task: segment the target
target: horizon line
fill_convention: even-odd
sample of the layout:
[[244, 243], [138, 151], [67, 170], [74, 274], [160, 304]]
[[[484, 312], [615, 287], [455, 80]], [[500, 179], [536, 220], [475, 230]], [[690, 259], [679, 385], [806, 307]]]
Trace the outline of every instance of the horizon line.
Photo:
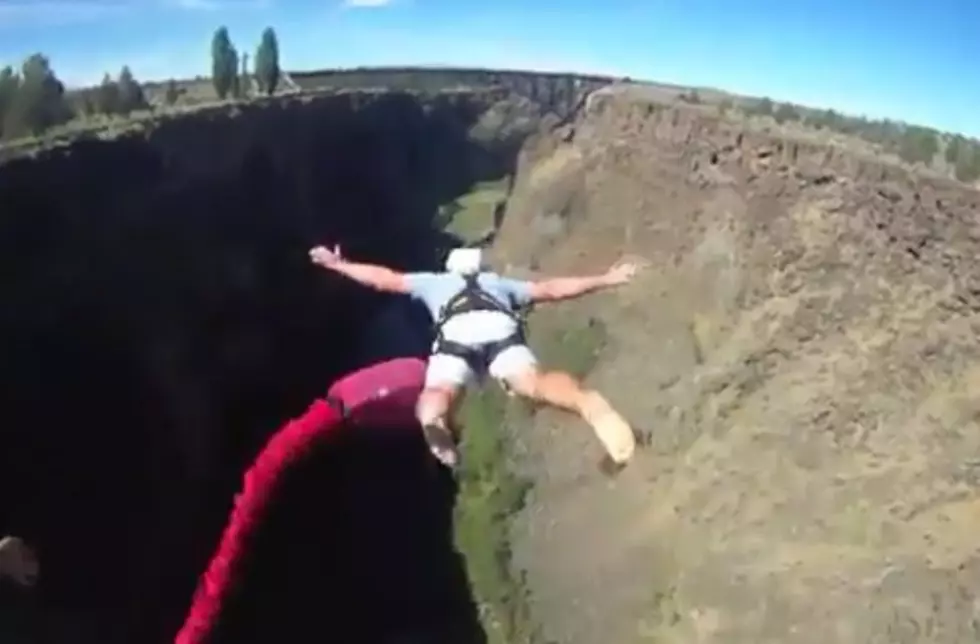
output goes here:
[[[957, 136], [980, 142], [980, 137], [896, 118], [844, 111], [837, 108], [799, 103], [780, 99], [776, 96], [747, 94], [720, 86], [692, 85], [617, 74], [595, 72], [561, 71], [545, 69], [459, 65], [443, 63], [416, 63], [410, 64], [368, 65], [333, 67], [284, 69], [285, 74], [307, 76], [322, 73], [347, 73], [356, 71], [401, 70], [419, 69], [424, 70], [459, 70], [554, 76], [563, 75], [585, 78], [600, 78], [637, 84], [716, 93], [739, 99], [758, 100], [768, 99], [777, 105], [784, 104], [816, 112], [831, 111], [844, 117], [873, 122], [889, 122], [908, 127], [919, 127], [952, 137]], [[181, 78], [177, 77], [157, 78], [139, 81], [141, 86], [151, 86], [165, 84], [171, 81], [179, 83], [191, 81], [203, 81], [212, 78], [207, 73]], [[98, 83], [82, 85], [69, 85], [65, 83], [66, 92], [77, 92], [98, 87]]]

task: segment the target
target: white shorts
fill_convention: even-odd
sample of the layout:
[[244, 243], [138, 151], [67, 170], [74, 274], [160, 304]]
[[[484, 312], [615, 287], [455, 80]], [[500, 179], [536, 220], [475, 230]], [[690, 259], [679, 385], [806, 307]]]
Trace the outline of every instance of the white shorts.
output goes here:
[[[461, 387], [472, 381], [477, 374], [467, 361], [455, 355], [437, 353], [430, 356], [426, 371], [425, 386], [446, 386]], [[537, 365], [537, 359], [527, 345], [513, 345], [501, 351], [488, 365], [487, 373], [496, 380], [502, 381], [520, 374]]]

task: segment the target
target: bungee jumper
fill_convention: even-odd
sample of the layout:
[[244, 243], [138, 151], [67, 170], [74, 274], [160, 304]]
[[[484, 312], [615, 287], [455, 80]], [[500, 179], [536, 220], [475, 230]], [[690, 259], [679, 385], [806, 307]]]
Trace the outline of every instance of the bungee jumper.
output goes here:
[[448, 254], [444, 272], [399, 272], [384, 266], [350, 261], [342, 256], [338, 245], [331, 249], [319, 245], [309, 251], [311, 262], [378, 291], [407, 295], [425, 304], [434, 320], [436, 335], [425, 370], [424, 385], [415, 408], [415, 418], [422, 427], [432, 454], [446, 467], [455, 468], [459, 461], [455, 417], [466, 386], [476, 380], [482, 383], [486, 374], [517, 395], [578, 414], [591, 427], [607, 452], [607, 464], [616, 469], [625, 466], [634, 453], [636, 441], [633, 429], [600, 392], [585, 388], [575, 377], [563, 371], [543, 369], [527, 344], [518, 311], [534, 304], [569, 299], [629, 282], [640, 269], [635, 262], [620, 262], [599, 275], [526, 281], [509, 278], [487, 269], [480, 248], [456, 248]]
[[244, 476], [244, 483], [215, 551], [196, 588], [185, 621], [175, 637], [175, 644], [204, 644], [210, 640], [229, 591], [234, 586], [245, 551], [275, 495], [282, 475], [318, 441], [336, 431], [361, 428], [416, 431], [421, 426], [431, 452], [441, 464], [454, 468], [458, 461], [453, 419], [466, 384], [486, 373], [516, 394], [578, 413], [595, 431], [613, 465], [625, 466], [635, 450], [635, 437], [629, 425], [598, 392], [583, 388], [575, 378], [561, 371], [543, 371], [526, 343], [519, 311], [535, 303], [573, 298], [599, 289], [625, 284], [640, 268], [634, 263], [622, 263], [597, 276], [555, 278], [531, 282], [510, 279], [485, 270], [480, 249], [457, 249], [450, 253], [445, 272], [399, 273], [383, 266], [347, 261], [336, 248], [315, 247], [309, 257], [316, 264], [381, 291], [406, 294], [424, 303], [436, 321], [436, 338], [427, 361], [413, 356], [380, 361], [340, 378], [300, 416], [287, 422], [267, 443]]

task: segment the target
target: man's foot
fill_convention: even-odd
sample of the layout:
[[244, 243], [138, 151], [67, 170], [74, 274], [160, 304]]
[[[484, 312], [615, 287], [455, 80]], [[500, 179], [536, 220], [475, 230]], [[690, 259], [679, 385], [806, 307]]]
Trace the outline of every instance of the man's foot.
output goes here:
[[459, 462], [459, 453], [456, 444], [455, 438], [452, 432], [442, 424], [436, 422], [423, 425], [423, 433], [428, 444], [431, 452], [436, 459], [448, 468], [455, 470]]
[[632, 457], [636, 447], [636, 435], [633, 429], [619, 413], [615, 411], [604, 398], [596, 392], [591, 392], [583, 409], [583, 415], [585, 419], [592, 427], [597, 437], [606, 449], [610, 461], [619, 465], [625, 465]]

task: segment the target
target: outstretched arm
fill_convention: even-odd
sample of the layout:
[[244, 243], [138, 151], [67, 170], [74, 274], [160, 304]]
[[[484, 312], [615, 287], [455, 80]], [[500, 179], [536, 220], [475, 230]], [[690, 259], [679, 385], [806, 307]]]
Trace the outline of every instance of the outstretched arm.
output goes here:
[[396, 293], [408, 293], [408, 283], [404, 274], [383, 266], [366, 263], [351, 262], [341, 257], [338, 245], [332, 251], [320, 245], [310, 250], [311, 261], [319, 266], [343, 275], [363, 285], [380, 291]]
[[533, 302], [555, 301], [576, 298], [597, 290], [613, 287], [629, 282], [640, 268], [636, 263], [626, 262], [613, 267], [604, 273], [599, 275], [575, 277], [559, 277], [533, 282], [530, 287], [530, 297]]

